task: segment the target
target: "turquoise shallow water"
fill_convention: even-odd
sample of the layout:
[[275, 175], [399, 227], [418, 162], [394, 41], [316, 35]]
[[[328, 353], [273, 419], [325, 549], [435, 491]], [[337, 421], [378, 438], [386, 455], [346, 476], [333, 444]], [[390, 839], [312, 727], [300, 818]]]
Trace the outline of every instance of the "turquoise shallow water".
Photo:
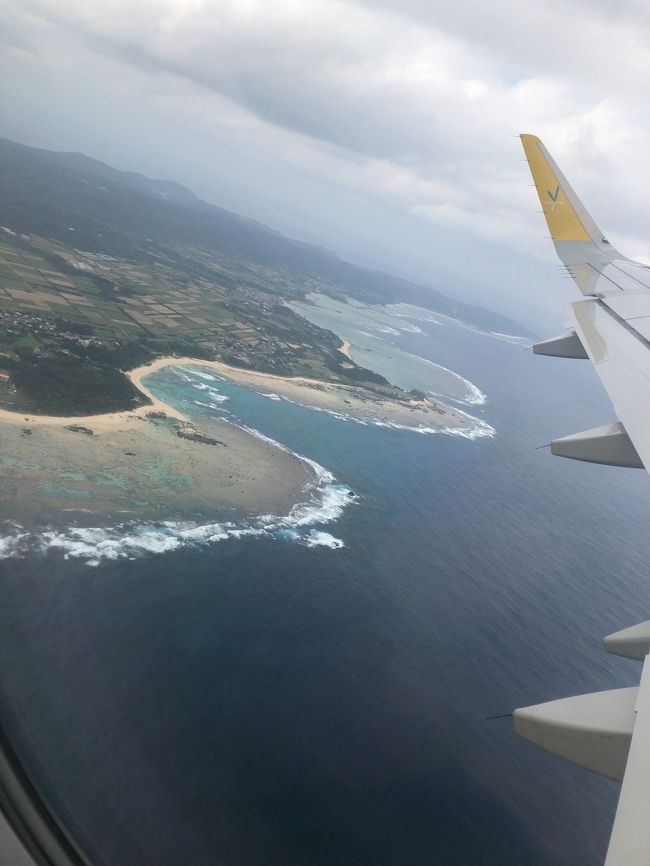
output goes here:
[[[515, 738], [508, 720], [486, 721], [486, 717], [544, 699], [636, 683], [639, 667], [607, 655], [599, 644], [604, 634], [647, 618], [650, 494], [646, 473], [575, 464], [534, 449], [555, 436], [607, 422], [612, 413], [589, 365], [536, 358], [515, 345], [452, 325], [411, 320], [421, 330], [382, 335], [387, 347], [435, 361], [473, 383], [488, 399], [468, 409], [493, 427], [496, 435], [472, 440], [358, 425], [200, 376], [189, 382], [170, 370], [149, 382], [165, 400], [204, 402], [192, 412], [224, 413], [318, 463], [335, 477], [322, 486], [357, 495], [330, 520], [314, 523], [191, 537], [173, 547], [164, 532], [118, 559], [102, 558], [95, 567], [58, 549], [3, 562], [0, 578], [0, 711], [22, 754], [57, 808], [79, 832], [95, 863], [125, 866], [192, 864], [490, 864], [590, 865], [602, 860], [615, 804], [617, 786], [554, 759]], [[89, 549], [107, 540], [86, 538]]]
[[435, 327], [451, 327], [457, 330], [460, 326], [445, 318], [414, 307], [371, 307], [360, 304], [349, 304], [317, 294], [312, 303], [293, 303], [292, 308], [318, 326], [331, 330], [350, 344], [349, 355], [357, 363], [381, 374], [393, 384], [406, 390], [416, 389], [438, 396], [455, 399], [470, 405], [482, 405], [485, 397], [478, 387], [458, 373], [427, 357], [416, 354], [409, 350], [410, 337], [423, 336], [422, 324], [430, 330]]

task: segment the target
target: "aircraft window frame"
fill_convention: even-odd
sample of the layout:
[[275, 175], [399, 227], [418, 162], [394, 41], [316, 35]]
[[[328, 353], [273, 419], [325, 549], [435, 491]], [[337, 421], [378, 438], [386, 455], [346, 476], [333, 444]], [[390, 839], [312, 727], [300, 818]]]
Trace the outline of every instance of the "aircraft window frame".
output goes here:
[[35, 866], [92, 866], [83, 855], [76, 846], [32, 782], [11, 745], [6, 733], [0, 723], [0, 811], [29, 856]]

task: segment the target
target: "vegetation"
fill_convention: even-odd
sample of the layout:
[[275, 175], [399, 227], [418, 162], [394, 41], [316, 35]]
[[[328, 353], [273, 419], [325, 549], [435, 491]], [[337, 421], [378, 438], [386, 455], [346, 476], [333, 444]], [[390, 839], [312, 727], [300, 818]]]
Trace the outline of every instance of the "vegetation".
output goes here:
[[352, 363], [339, 352], [340, 339], [295, 314], [284, 302], [316, 291], [377, 303], [411, 301], [479, 325], [522, 334], [522, 329], [501, 316], [455, 303], [430, 289], [356, 267], [319, 248], [294, 242], [256, 223], [204, 203], [178, 185], [118, 171], [81, 155], [47, 153], [0, 140], [0, 405], [13, 410], [65, 414], [87, 414], [134, 406], [137, 395], [122, 372], [163, 354], [220, 359], [237, 366], [275, 373], [360, 384], [380, 390], [390, 388], [383, 378]]
[[151, 402], [135, 388], [127, 377], [117, 369], [98, 365], [76, 358], [36, 359], [18, 365], [12, 376], [15, 385], [24, 397], [23, 407], [25, 411], [36, 411], [40, 413], [54, 415], [80, 415], [132, 408]]
[[[443, 314], [455, 316], [480, 328], [526, 335], [522, 327], [508, 318], [477, 306], [462, 304], [429, 287], [350, 264], [327, 250], [287, 238], [256, 222], [203, 202], [182, 186], [116, 170], [100, 162], [78, 154], [64, 154], [32, 149], [0, 138], [0, 223], [19, 233], [34, 233], [89, 252], [151, 264], [161, 255], [184, 270], [188, 248], [195, 248], [207, 253], [209, 259], [224, 263], [221, 286], [236, 290], [241, 269], [264, 272], [264, 282], [277, 285], [289, 278], [283, 288], [285, 295], [303, 295], [307, 286], [372, 303], [413, 303]], [[197, 258], [193, 269], [197, 274], [202, 266]]]

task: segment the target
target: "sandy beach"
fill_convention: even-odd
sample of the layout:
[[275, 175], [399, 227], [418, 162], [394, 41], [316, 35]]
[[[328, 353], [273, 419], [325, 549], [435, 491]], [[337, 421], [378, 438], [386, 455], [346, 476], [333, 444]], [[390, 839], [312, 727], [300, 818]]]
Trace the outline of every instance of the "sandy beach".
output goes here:
[[[14, 521], [25, 526], [101, 525], [134, 519], [211, 521], [269, 513], [286, 514], [296, 502], [304, 501], [316, 478], [313, 469], [298, 457], [256, 437], [234, 425], [216, 419], [202, 418], [198, 428], [176, 409], [158, 400], [139, 380], [154, 369], [152, 365], [130, 373], [132, 380], [149, 398], [152, 404], [129, 411], [88, 416], [44, 416], [0, 410], [0, 520]], [[194, 441], [181, 434], [198, 432], [204, 437], [204, 441]], [[165, 359], [167, 363], [179, 363], [179, 359]]]
[[347, 340], [343, 340], [342, 345], [339, 349], [340, 352], [352, 360], [350, 354], [351, 343]]
[[[134, 410], [85, 416], [52, 416], [21, 413], [0, 409], [0, 422], [21, 426], [30, 425], [56, 427], [75, 425], [85, 426], [97, 433], [129, 429], [135, 419], [144, 419], [149, 414], [163, 412], [169, 417], [185, 422], [190, 421], [183, 413], [159, 400], [143, 382], [144, 378], [170, 365], [182, 366], [187, 365], [209, 368], [224, 378], [263, 393], [275, 393], [306, 406], [352, 416], [364, 420], [399, 424], [412, 427], [428, 426], [463, 429], [472, 425], [464, 414], [429, 398], [400, 401], [385, 397], [359, 386], [330, 383], [303, 377], [287, 377], [229, 366], [219, 361], [202, 360], [185, 357], [165, 357], [126, 372], [132, 382], [151, 402]], [[344, 342], [340, 351], [347, 355], [351, 344]]]
[[[150, 393], [142, 383], [143, 378], [169, 365], [189, 365], [209, 368], [224, 378], [263, 393], [273, 393], [308, 407], [354, 417], [360, 420], [418, 428], [471, 429], [472, 423], [466, 415], [430, 398], [405, 400], [397, 400], [383, 396], [359, 386], [330, 383], [303, 377], [287, 377], [233, 367], [218, 361], [207, 361], [188, 358], [158, 358], [148, 365], [133, 370], [128, 374], [135, 386], [151, 397]], [[348, 343], [344, 343], [341, 352], [350, 347]]]
[[137, 387], [151, 400], [149, 405], [141, 406], [134, 410], [127, 410], [119, 412], [99, 414], [88, 416], [60, 416], [38, 415], [11, 411], [0, 408], [0, 423], [5, 423], [22, 426], [29, 424], [40, 426], [47, 426], [62, 427], [68, 425], [77, 425], [86, 426], [93, 429], [96, 433], [122, 429], [135, 418], [142, 418], [152, 412], [163, 412], [181, 421], [186, 421], [190, 420], [176, 409], [165, 404], [159, 400], [146, 388], [137, 383]]
[[142, 380], [169, 365], [210, 368], [219, 376], [263, 394], [278, 395], [309, 408], [323, 410], [359, 420], [403, 427], [434, 429], [468, 429], [472, 422], [465, 415], [428, 398], [397, 400], [360, 387], [324, 382], [301, 377], [290, 378], [231, 367], [219, 361], [166, 357], [128, 372], [130, 380], [151, 402], [132, 411], [73, 417], [45, 416], [0, 410], [0, 519], [34, 525], [95, 525], [137, 519], [204, 521], [270, 513], [286, 514], [296, 502], [304, 501], [315, 478], [313, 469], [299, 458], [221, 419], [203, 416], [197, 426], [175, 408], [156, 398]]

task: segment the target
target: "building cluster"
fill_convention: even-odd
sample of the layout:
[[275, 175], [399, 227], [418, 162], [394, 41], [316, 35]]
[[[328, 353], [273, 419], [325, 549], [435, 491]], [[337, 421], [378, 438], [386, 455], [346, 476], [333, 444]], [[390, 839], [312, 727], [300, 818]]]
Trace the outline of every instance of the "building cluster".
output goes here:
[[93, 337], [80, 336], [69, 332], [63, 327], [29, 311], [0, 311], [0, 357], [8, 358], [15, 354], [15, 349], [26, 348], [31, 349], [36, 357], [51, 357], [55, 355], [70, 355], [74, 354], [67, 346], [73, 344], [82, 348], [87, 348], [92, 344], [101, 346], [101, 341]]

